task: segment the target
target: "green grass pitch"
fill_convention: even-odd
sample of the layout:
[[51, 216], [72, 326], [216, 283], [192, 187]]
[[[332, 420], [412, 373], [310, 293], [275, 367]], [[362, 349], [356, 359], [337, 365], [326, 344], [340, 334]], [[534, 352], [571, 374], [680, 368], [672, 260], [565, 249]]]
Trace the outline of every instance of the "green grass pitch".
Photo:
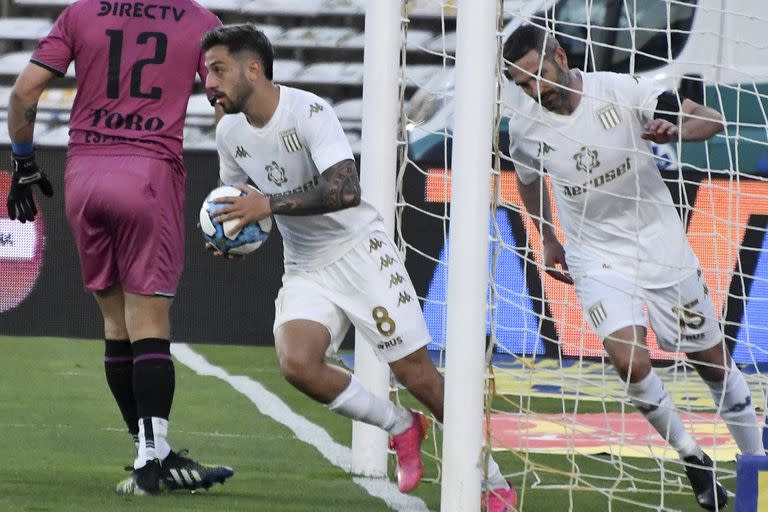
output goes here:
[[[220, 379], [200, 376], [181, 364], [176, 365], [177, 384], [169, 436], [174, 449], [189, 448], [191, 456], [205, 462], [219, 462], [235, 467], [236, 474], [226, 485], [195, 493], [181, 492], [165, 493], [157, 498], [119, 497], [114, 492], [115, 483], [129, 474], [122, 468], [132, 462], [133, 446], [103, 378], [103, 342], [47, 338], [0, 337], [2, 383], [0, 390], [0, 512], [160, 511], [167, 512], [294, 511], [333, 512], [390, 510], [384, 502], [367, 494], [347, 473], [331, 464], [313, 447], [295, 438], [291, 430], [259, 412], [251, 401]], [[571, 482], [574, 466], [583, 474], [604, 475], [584, 481], [580, 487], [610, 488], [615, 470], [592, 460], [555, 455], [530, 456], [530, 461], [546, 469], [547, 488], [535, 487], [531, 472], [525, 479], [524, 510], [590, 511], [609, 510], [616, 512], [648, 509], [621, 502], [623, 498], [655, 505], [660, 510], [699, 510], [688, 490], [673, 486], [665, 490], [663, 502], [659, 485], [648, 485], [634, 491], [614, 490], [613, 499], [597, 491], [570, 491], [551, 486]], [[280, 377], [272, 347], [193, 345], [193, 349], [232, 375], [243, 375], [259, 382], [298, 413], [327, 431], [335, 441], [347, 446], [351, 444], [351, 423], [295, 391]], [[523, 454], [496, 453], [504, 473], [511, 473], [518, 488], [523, 484]], [[440, 509], [440, 485], [426, 480], [415, 492], [433, 512]], [[657, 482], [654, 461], [633, 460], [625, 470]], [[541, 400], [538, 404], [542, 410], [561, 405]], [[431, 462], [426, 477], [435, 478], [439, 472]], [[725, 483], [732, 492], [733, 480]], [[416, 405], [406, 396], [404, 402]]]

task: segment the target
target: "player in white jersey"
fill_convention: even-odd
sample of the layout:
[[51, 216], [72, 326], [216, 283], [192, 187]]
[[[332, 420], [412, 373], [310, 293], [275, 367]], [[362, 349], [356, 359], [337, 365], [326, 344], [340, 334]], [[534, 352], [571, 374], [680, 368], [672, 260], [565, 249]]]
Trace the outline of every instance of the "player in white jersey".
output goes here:
[[[222, 199], [233, 204], [223, 207], [217, 220], [240, 219], [239, 226], [273, 215], [284, 240], [285, 275], [276, 302], [274, 333], [279, 365], [284, 376], [294, 387], [338, 413], [388, 430], [397, 455], [399, 489], [406, 493], [417, 486], [423, 473], [420, 448], [428, 423], [423, 415], [372, 395], [348, 371], [325, 362], [328, 348], [337, 348], [351, 324], [371, 342], [378, 357], [387, 362], [398, 380], [442, 422], [444, 383], [425, 348], [430, 339], [414, 288], [377, 210], [362, 197], [353, 155], [337, 117], [328, 103], [312, 93], [272, 83], [273, 51], [268, 39], [250, 23], [218, 27], [204, 36], [202, 44], [209, 73], [206, 85], [226, 114], [216, 129], [222, 183], [243, 185], [249, 178], [264, 195], [241, 185], [246, 197]], [[504, 479], [497, 464], [490, 459], [488, 510], [500, 512], [514, 506], [515, 492]]]
[[[546, 271], [556, 279], [574, 284], [586, 319], [598, 335], [625, 385], [631, 401], [652, 425], [679, 452], [700, 506], [712, 510], [722, 509], [728, 500], [724, 489], [715, 479], [711, 460], [686, 431], [660, 378], [653, 372], [645, 337], [645, 305], [652, 326], [662, 349], [684, 353], [710, 389], [720, 412], [743, 454], [763, 454], [759, 427], [747, 383], [726, 349], [716, 313], [668, 189], [661, 178], [648, 141], [706, 140], [724, 128], [718, 112], [662, 89], [655, 82], [626, 75], [601, 72], [585, 73], [568, 68], [567, 56], [554, 37], [539, 27], [528, 25], [517, 29], [503, 45], [507, 77], [519, 87], [509, 86], [510, 126], [510, 154], [514, 162], [521, 196], [542, 235], [543, 261]], [[548, 190], [540, 184], [547, 173], [566, 240], [565, 248], [555, 239]]]

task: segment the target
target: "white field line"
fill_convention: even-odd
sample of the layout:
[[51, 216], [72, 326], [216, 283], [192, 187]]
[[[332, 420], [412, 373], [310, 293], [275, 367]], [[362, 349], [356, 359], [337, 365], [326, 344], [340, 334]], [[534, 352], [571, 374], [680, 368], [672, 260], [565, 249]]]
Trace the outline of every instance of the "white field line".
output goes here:
[[[284, 435], [268, 435], [254, 434], [211, 432], [187, 431], [173, 428], [173, 435], [193, 436], [213, 438], [259, 439], [264, 440], [281, 440], [294, 439], [294, 436]], [[50, 430], [57, 430], [77, 428], [71, 424], [54, 424], [36, 423], [32, 424], [24, 423], [10, 423], [0, 422], [0, 428], [13, 429], [17, 428], [35, 431]], [[124, 437], [126, 431], [126, 427], [104, 427], [98, 430], [105, 432], [117, 433]]]
[[[226, 382], [249, 399], [261, 413], [288, 427], [297, 438], [316, 448], [329, 462], [349, 473], [351, 466], [351, 449], [333, 440], [324, 429], [296, 413], [276, 395], [268, 390], [264, 386], [248, 377], [231, 375], [222, 368], [211, 364], [200, 354], [196, 352], [186, 344], [173, 343], [170, 350], [177, 361], [195, 371], [198, 375], [216, 377]], [[353, 477], [352, 481], [363, 488], [372, 496], [382, 499], [390, 508], [399, 512], [430, 512], [425, 503], [419, 498], [400, 493], [395, 484], [383, 478]]]

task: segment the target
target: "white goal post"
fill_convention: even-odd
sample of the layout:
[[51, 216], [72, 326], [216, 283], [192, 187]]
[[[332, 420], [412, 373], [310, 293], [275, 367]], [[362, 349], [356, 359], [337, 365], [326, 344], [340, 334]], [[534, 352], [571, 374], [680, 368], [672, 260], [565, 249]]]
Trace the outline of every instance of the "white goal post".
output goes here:
[[[401, 25], [401, 2], [368, 0], [366, 5], [364, 55], [364, 68], [361, 155], [361, 186], [367, 198], [380, 212], [389, 236], [394, 234], [396, 194], [395, 178], [398, 151], [397, 136], [400, 113], [399, 88], [400, 68], [399, 64]], [[366, 476], [387, 477], [387, 433], [381, 429], [355, 420], [353, 424], [351, 473]], [[378, 397], [388, 399], [390, 394], [390, 368], [378, 359], [369, 344], [360, 333], [356, 331], [355, 348], [355, 374], [366, 388]]]
[[485, 363], [485, 343], [488, 283], [488, 237], [491, 155], [493, 137], [496, 84], [498, 0], [459, 0], [457, 18], [455, 109], [453, 136], [451, 200], [447, 298], [447, 327], [444, 426], [442, 450], [443, 475], [441, 489], [441, 512], [475, 512], [480, 510], [481, 479], [483, 474], [483, 428]]
[[[468, 78], [457, 82], [457, 119], [464, 130], [457, 130], [453, 166], [457, 170], [454, 191], [453, 237], [463, 240], [451, 257], [450, 268], [469, 270], [453, 272], [449, 289], [449, 303], [454, 304], [454, 315], [449, 307], [449, 345], [456, 348], [447, 352], [446, 373], [446, 400], [463, 406], [446, 408], [443, 448], [442, 511], [466, 512], [479, 511], [482, 468], [480, 464], [466, 464], [467, 460], [480, 460], [483, 455], [483, 412], [485, 372], [485, 320], [487, 312], [486, 298], [488, 279], [486, 261], [489, 241], [487, 235], [490, 189], [488, 180], [478, 179], [478, 169], [491, 169], [490, 149], [493, 140], [498, 7], [498, 0], [463, 1], [459, 2], [458, 54], [468, 56], [459, 60], [458, 69]], [[398, 95], [400, 75], [399, 64], [402, 2], [369, 0], [366, 6], [361, 164], [361, 185], [369, 199], [381, 212], [390, 235], [394, 230], [395, 208], [395, 172], [397, 168], [397, 119], [400, 107]], [[352, 473], [368, 476], [386, 476], [386, 432], [357, 421], [353, 423]], [[358, 333], [355, 345], [355, 373], [367, 389], [384, 398], [389, 395], [389, 369], [377, 359], [367, 343]]]

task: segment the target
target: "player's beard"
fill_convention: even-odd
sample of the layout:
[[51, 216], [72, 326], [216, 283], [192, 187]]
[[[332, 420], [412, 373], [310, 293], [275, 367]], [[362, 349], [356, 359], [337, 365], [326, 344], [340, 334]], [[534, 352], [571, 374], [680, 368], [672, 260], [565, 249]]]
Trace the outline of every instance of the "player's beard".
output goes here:
[[568, 89], [570, 85], [570, 75], [569, 70], [560, 68], [558, 67], [557, 83], [547, 95], [541, 97], [540, 102], [543, 107], [553, 112], [559, 110], [568, 103], [571, 91]]
[[219, 97], [219, 104], [224, 112], [227, 114], [231, 114], [243, 112], [246, 106], [247, 99], [253, 90], [243, 75], [241, 78], [234, 86], [232, 92], [221, 97]]

